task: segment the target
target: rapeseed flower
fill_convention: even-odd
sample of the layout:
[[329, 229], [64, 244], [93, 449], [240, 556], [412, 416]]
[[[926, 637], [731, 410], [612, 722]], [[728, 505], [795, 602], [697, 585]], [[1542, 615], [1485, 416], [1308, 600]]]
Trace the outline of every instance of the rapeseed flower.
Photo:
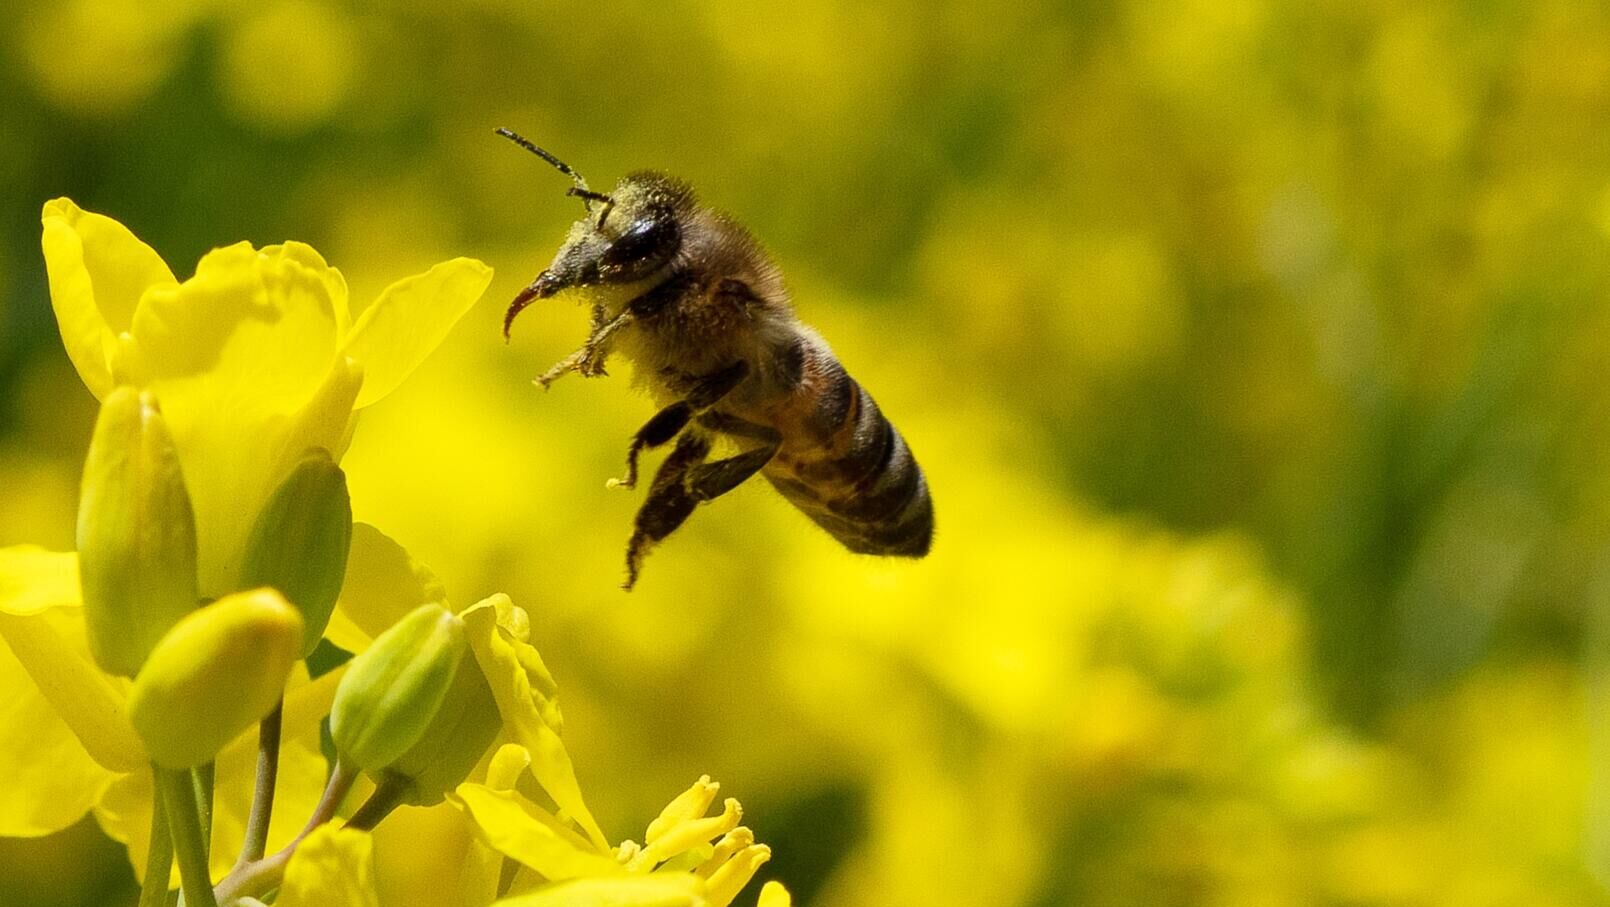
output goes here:
[[[401, 825], [384, 824], [377, 828], [323, 826], [308, 835], [283, 867], [278, 904], [374, 905], [388, 902], [386, 891], [405, 897], [411, 907], [606, 905], [613, 907], [728, 907], [771, 855], [739, 821], [743, 811], [736, 800], [727, 799], [718, 815], [706, 816], [720, 787], [705, 777], [672, 801], [647, 829], [642, 846], [629, 840], [612, 847], [585, 802], [572, 760], [564, 744], [557, 684], [530, 639], [531, 616], [500, 593], [456, 613], [451, 625], [469, 644], [461, 670], [472, 667], [492, 691], [505, 742], [463, 781], [430, 806], [400, 809]], [[332, 640], [394, 663], [398, 658], [371, 645], [397, 647], [399, 638], [417, 637], [427, 660], [440, 646], [435, 638], [448, 612], [440, 581], [396, 543], [366, 524], [358, 524], [348, 580], [385, 594], [344, 597], [330, 631]], [[790, 899], [775, 881], [760, 892], [760, 907], [788, 907]], [[239, 886], [224, 882], [219, 891], [247, 895], [274, 881], [271, 877]], [[384, 787], [391, 768], [375, 773]]]
[[[487, 286], [490, 270], [461, 258], [394, 284], [360, 314], [349, 311], [344, 279], [307, 245], [229, 246], [204, 256], [193, 278], [179, 283], [158, 256], [121, 225], [62, 199], [45, 206], [43, 243], [62, 340], [83, 380], [104, 403], [85, 475], [78, 554], [24, 547], [0, 551], [0, 674], [16, 693], [0, 716], [0, 774], [11, 781], [0, 805], [0, 834], [38, 835], [64, 828], [90, 810], [147, 876], [145, 904], [181, 880], [187, 902], [378, 905], [388, 877], [375, 864], [376, 827], [406, 803], [436, 818], [415, 853], [455, 852], [466, 867], [455, 884], [431, 886], [444, 906], [611, 904], [621, 907], [727, 907], [771, 854], [739, 822], [737, 801], [706, 818], [717, 787], [704, 778], [651, 824], [643, 844], [611, 846], [588, 807], [564, 742], [556, 683], [530, 640], [530, 616], [501, 594], [453, 614], [440, 581], [383, 533], [353, 520], [340, 466], [359, 409], [383, 397], [434, 347]], [[322, 637], [355, 654], [358, 660], [311, 680], [299, 662]], [[341, 829], [333, 824], [362, 769], [376, 783]], [[320, 722], [334, 710], [334, 768], [320, 752]], [[774, 884], [761, 895], [766, 907], [787, 907], [787, 893]], [[263, 787], [264, 765], [277, 766], [278, 781]], [[245, 728], [262, 724], [258, 747]]]
[[263, 503], [309, 449], [325, 449], [338, 461], [349, 443], [357, 411], [387, 396], [440, 342], [491, 282], [492, 270], [474, 259], [457, 258], [393, 283], [361, 311], [352, 310], [344, 277], [308, 245], [292, 242], [255, 249], [243, 242], [205, 254], [192, 277], [180, 283], [158, 255], [116, 220], [83, 210], [66, 198], [45, 205], [43, 244], [53, 305], [65, 347], [83, 382], [103, 401], [121, 383], [147, 389], [158, 399], [177, 448], [195, 511], [200, 593], [209, 598], [236, 591], [249, 534]]
[[[65, 348], [87, 387], [104, 402], [122, 387], [138, 387], [144, 411], [160, 415], [164, 442], [176, 452], [193, 513], [198, 601], [221, 599], [243, 588], [246, 546], [260, 510], [309, 450], [325, 450], [334, 461], [346, 450], [358, 410], [383, 398], [434, 349], [490, 283], [491, 270], [476, 260], [457, 258], [392, 284], [360, 312], [351, 310], [344, 278], [310, 247], [295, 242], [255, 249], [244, 242], [207, 253], [190, 279], [180, 282], [157, 254], [120, 223], [60, 198], [44, 205], [42, 242], [53, 304]], [[131, 682], [104, 670], [90, 653], [77, 556], [26, 547], [0, 550], [0, 669], [11, 701], [0, 717], [0, 772], [9, 782], [0, 801], [0, 835], [44, 835], [66, 827], [92, 809], [110, 836], [129, 843], [136, 868], [142, 866], [150, 799], [149, 753], [127, 716]], [[278, 795], [282, 815], [307, 812], [322, 790], [326, 771], [318, 740], [319, 721], [329, 710], [339, 671], [310, 682], [298, 667], [286, 698]], [[216, 754], [213, 871], [226, 870], [246, 820], [256, 753], [250, 735], [241, 735]], [[279, 822], [269, 838], [287, 841], [295, 828]]]

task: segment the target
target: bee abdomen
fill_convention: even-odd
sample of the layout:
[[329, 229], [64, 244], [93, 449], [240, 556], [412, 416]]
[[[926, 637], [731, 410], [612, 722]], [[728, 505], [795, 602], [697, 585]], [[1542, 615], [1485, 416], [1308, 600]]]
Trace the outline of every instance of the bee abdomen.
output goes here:
[[815, 412], [808, 422], [817, 437], [795, 443], [766, 470], [767, 479], [793, 504], [852, 551], [874, 555], [920, 557], [929, 552], [933, 530], [932, 504], [925, 477], [901, 434], [883, 414], [870, 395], [835, 362], [821, 367], [816, 377]]

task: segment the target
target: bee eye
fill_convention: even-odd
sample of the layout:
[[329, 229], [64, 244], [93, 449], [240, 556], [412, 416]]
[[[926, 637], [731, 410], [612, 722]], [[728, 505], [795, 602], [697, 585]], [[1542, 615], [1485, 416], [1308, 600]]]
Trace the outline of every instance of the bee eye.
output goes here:
[[678, 235], [677, 223], [671, 218], [647, 218], [635, 222], [602, 252], [599, 261], [600, 270], [617, 273], [626, 272], [635, 277], [642, 277], [665, 262], [674, 251]]

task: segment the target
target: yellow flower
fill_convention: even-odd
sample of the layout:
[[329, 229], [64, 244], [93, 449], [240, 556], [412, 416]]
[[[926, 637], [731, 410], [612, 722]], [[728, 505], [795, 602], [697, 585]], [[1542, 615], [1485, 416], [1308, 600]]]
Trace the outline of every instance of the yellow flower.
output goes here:
[[66, 350], [88, 388], [103, 400], [120, 383], [154, 392], [173, 435], [195, 510], [201, 595], [214, 598], [239, 589], [244, 548], [259, 509], [308, 448], [324, 448], [338, 461], [349, 440], [356, 411], [385, 397], [434, 349], [490, 283], [492, 269], [473, 259], [457, 258], [393, 283], [359, 313], [351, 311], [345, 279], [311, 247], [293, 242], [256, 249], [243, 242], [204, 255], [192, 277], [180, 283], [158, 255], [116, 220], [83, 210], [66, 198], [44, 205], [42, 243], [54, 309]]
[[[350, 311], [344, 278], [309, 247], [295, 242], [257, 250], [243, 243], [210, 252], [187, 281], [179, 282], [159, 256], [119, 223], [60, 198], [44, 206], [42, 241], [55, 313], [68, 354], [90, 390], [104, 400], [119, 386], [132, 385], [159, 401], [194, 506], [201, 597], [218, 599], [241, 588], [244, 547], [262, 505], [310, 447], [341, 456], [358, 410], [384, 397], [438, 344], [489, 283], [491, 270], [472, 259], [454, 259], [391, 285], [359, 313]], [[104, 672], [89, 654], [76, 556], [28, 548], [0, 549], [0, 672], [7, 703], [0, 707], [0, 835], [44, 835], [69, 826], [92, 809], [109, 836], [128, 843], [135, 870], [143, 870], [150, 815], [150, 757], [128, 717], [130, 681]], [[311, 681], [298, 666], [287, 688], [278, 791], [269, 847], [287, 843], [319, 797], [328, 770], [319, 745], [319, 721], [328, 714], [340, 670]], [[256, 759], [256, 733], [250, 730], [233, 738], [218, 755], [212, 853], [214, 874], [226, 871], [238, 850], [248, 811]], [[359, 578], [375, 572], [359, 565]]]
[[[561, 739], [557, 687], [529, 639], [529, 618], [501, 594], [462, 612], [472, 650], [489, 681], [510, 740], [493, 761], [485, 783], [465, 782], [448, 799], [469, 817], [487, 847], [520, 865], [506, 905], [617, 904], [626, 907], [686, 905], [693, 907], [727, 907], [771, 854], [740, 821], [743, 810], [736, 799], [727, 799], [717, 815], [706, 816], [720, 787], [705, 776], [672, 801], [646, 830], [643, 846], [629, 840], [612, 849], [583, 801], [572, 765]], [[560, 809], [557, 815], [538, 803], [531, 782]]]
[[[448, 794], [449, 804], [400, 811], [373, 832], [374, 847], [349, 835], [341, 840], [344, 856], [311, 858], [300, 871], [323, 874], [328, 894], [333, 903], [368, 903], [349, 899], [350, 879], [372, 876], [379, 891], [405, 893], [411, 905], [483, 907], [497, 898], [501, 861], [520, 867], [499, 905], [518, 907], [561, 905], [629, 907], [727, 907], [771, 854], [740, 822], [741, 806], [730, 798], [716, 815], [706, 817], [720, 788], [706, 777], [670, 803], [645, 833], [645, 847], [629, 841], [612, 848], [587, 805], [563, 739], [557, 684], [530, 640], [530, 615], [499, 593], [459, 612], [471, 650], [498, 706], [506, 742], [472, 778]], [[328, 631], [331, 640], [358, 652], [419, 605], [447, 602], [440, 581], [391, 539], [362, 523], [356, 525], [346, 588]], [[774, 882], [762, 893], [762, 907], [789, 907], [787, 892]], [[289, 880], [303, 858], [299, 850], [286, 873]]]
[[[509, 897], [496, 903], [510, 907], [591, 903], [641, 907], [656, 905], [696, 907], [728, 907], [771, 855], [770, 847], [756, 843], [752, 831], [739, 823], [743, 811], [737, 800], [728, 798], [719, 813], [706, 816], [720, 787], [705, 776], [671, 802], [646, 830], [643, 846], [629, 839], [613, 849], [600, 847], [576, 834], [566, 823], [521, 791], [518, 777], [499, 780], [490, 772], [487, 784], [464, 783], [451, 799], [472, 819], [485, 845], [519, 865]], [[512, 743], [499, 753], [498, 762], [523, 765], [528, 754]], [[772, 882], [762, 896], [767, 906], [789, 904], [787, 892]]]
[[[0, 687], [7, 692], [0, 710], [0, 836], [47, 835], [75, 823], [90, 809], [108, 835], [129, 845], [132, 866], [143, 872], [149, 827], [152, 782], [148, 756], [128, 717], [129, 680], [102, 672], [91, 657], [86, 636], [75, 555], [20, 547], [0, 549], [0, 660]], [[271, 847], [288, 842], [323, 790], [326, 769], [318, 731], [342, 672], [336, 671], [311, 682], [299, 667], [287, 689], [277, 812], [270, 836]], [[257, 753], [256, 728], [236, 736], [217, 756], [217, 791], [213, 837], [214, 873], [223, 873], [235, 857], [248, 814]]]

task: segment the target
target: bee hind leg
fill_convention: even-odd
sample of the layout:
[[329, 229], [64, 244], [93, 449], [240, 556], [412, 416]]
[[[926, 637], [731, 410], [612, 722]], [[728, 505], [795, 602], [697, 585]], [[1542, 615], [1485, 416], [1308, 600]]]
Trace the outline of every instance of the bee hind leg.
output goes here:
[[724, 414], [711, 412], [700, 416], [699, 423], [703, 426], [734, 437], [760, 441], [760, 445], [725, 459], [696, 465], [689, 470], [687, 484], [694, 497], [700, 501], [712, 500], [732, 490], [763, 468], [775, 455], [781, 445], [781, 434], [774, 429]]
[[638, 471], [638, 457], [642, 450], [658, 447], [677, 437], [694, 417], [715, 404], [737, 387], [751, 371], [747, 362], [740, 360], [733, 364], [697, 380], [684, 399], [661, 409], [635, 434], [628, 449], [626, 473], [622, 478], [609, 480], [608, 487], [635, 488]]
[[668, 536], [687, 520], [699, 502], [688, 489], [686, 480], [690, 471], [702, 464], [710, 450], [710, 441], [700, 433], [689, 433], [681, 437], [672, 453], [661, 465], [656, 474], [647, 497], [637, 512], [633, 533], [627, 545], [626, 558], [627, 578], [622, 588], [630, 592], [638, 579], [643, 560], [654, 545]]

